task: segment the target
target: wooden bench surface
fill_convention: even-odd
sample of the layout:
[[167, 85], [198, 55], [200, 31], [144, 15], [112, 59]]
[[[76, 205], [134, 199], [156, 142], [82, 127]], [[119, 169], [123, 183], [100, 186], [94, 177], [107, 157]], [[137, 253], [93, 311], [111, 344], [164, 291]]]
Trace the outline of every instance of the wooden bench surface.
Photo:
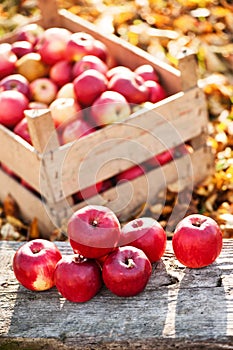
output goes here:
[[[222, 253], [215, 263], [208, 267], [200, 269], [188, 269], [179, 264], [174, 257], [170, 241], [168, 241], [165, 255], [158, 263], [154, 264], [152, 276], [144, 292], [135, 297], [127, 298], [122, 298], [115, 296], [104, 287], [99, 294], [87, 303], [71, 303], [60, 296], [55, 288], [45, 292], [32, 292], [19, 285], [14, 276], [12, 269], [12, 260], [14, 253], [21, 243], [0, 241], [0, 350], [10, 350], [21, 349], [30, 350], [41, 349], [45, 350], [110, 349], [233, 349], [233, 240], [224, 240]], [[71, 249], [67, 242], [56, 243], [63, 254], [71, 254]]]

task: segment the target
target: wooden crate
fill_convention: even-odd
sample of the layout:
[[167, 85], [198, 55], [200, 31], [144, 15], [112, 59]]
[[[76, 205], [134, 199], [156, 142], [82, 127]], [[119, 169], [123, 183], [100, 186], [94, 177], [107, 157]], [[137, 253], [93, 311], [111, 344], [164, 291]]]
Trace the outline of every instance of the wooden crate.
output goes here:
[[[37, 217], [42, 234], [47, 237], [55, 226], [59, 227], [67, 220], [74, 210], [87, 203], [106, 205], [113, 209], [120, 219], [124, 220], [130, 217], [131, 213], [145, 203], [154, 203], [157, 193], [174, 182], [182, 188], [186, 185], [190, 187], [203, 179], [211, 170], [213, 163], [213, 157], [210, 150], [206, 145], [207, 127], [208, 117], [205, 96], [197, 84], [195, 56], [184, 53], [179, 62], [179, 70], [159, 61], [144, 51], [127, 43], [113, 35], [107, 36], [101, 35], [92, 24], [64, 10], [58, 10], [54, 0], [48, 2], [40, 0], [41, 17], [34, 20], [45, 28], [57, 26], [67, 28], [73, 32], [82, 31], [89, 33], [106, 45], [115, 58], [118, 64], [127, 66], [132, 69], [142, 64], [149, 63], [153, 65], [161, 78], [161, 82], [170, 96], [155, 104], [152, 109], [143, 109], [136, 112], [124, 122], [110, 125], [82, 138], [76, 142], [60, 146], [49, 111], [39, 111], [25, 112], [27, 118], [33, 146], [0, 124], [0, 161], [7, 166], [36, 190], [37, 194], [21, 186], [15, 179], [8, 175], [4, 171], [0, 171], [0, 200], [10, 193], [14, 197], [18, 204], [23, 217], [28, 220]], [[144, 176], [105, 191], [101, 194], [74, 206], [73, 194], [99, 181], [108, 179], [135, 164], [140, 164], [153, 155], [158, 154], [168, 148], [174, 147], [188, 141], [193, 145], [194, 152], [190, 155], [186, 155], [157, 169], [153, 169]], [[4, 41], [13, 42], [16, 38], [14, 33], [4, 38]]]

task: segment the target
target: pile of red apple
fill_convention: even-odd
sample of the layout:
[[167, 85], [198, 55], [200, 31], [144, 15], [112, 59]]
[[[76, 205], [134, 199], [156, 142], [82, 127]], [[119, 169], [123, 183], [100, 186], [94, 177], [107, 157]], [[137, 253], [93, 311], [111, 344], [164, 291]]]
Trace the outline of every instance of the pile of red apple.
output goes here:
[[[114, 294], [121, 297], [135, 296], [144, 290], [152, 274], [152, 264], [160, 260], [165, 251], [167, 238], [164, 230], [157, 221], [149, 217], [144, 217], [133, 220], [121, 227], [117, 217], [111, 210], [106, 207], [93, 205], [84, 207], [73, 213], [68, 222], [67, 232], [70, 244], [73, 250], [73, 254], [62, 256], [55, 243], [41, 239], [36, 239], [23, 244], [15, 253], [13, 261], [13, 269], [16, 277], [23, 286], [34, 291], [43, 291], [55, 286], [61, 295], [68, 300], [74, 302], [86, 302], [95, 296], [104, 285]], [[220, 254], [222, 247], [222, 234], [218, 225], [213, 219], [202, 215], [194, 214], [188, 216], [180, 221], [177, 226], [172, 240], [173, 248], [176, 258], [184, 265], [191, 268], [201, 268], [212, 264]]]
[[137, 67], [134, 71], [124, 66], [119, 66], [107, 49], [106, 45], [89, 34], [82, 32], [73, 33], [64, 28], [53, 27], [45, 30], [37, 24], [28, 24], [18, 29], [15, 42], [11, 44], [7, 43], [0, 44], [0, 123], [9, 128], [31, 144], [31, 140], [27, 127], [27, 121], [24, 117], [24, 111], [28, 109], [49, 108], [58, 132], [60, 143], [64, 144], [77, 139], [95, 130], [108, 124], [126, 119], [132, 112], [133, 106], [142, 104], [148, 101], [154, 103], [166, 97], [166, 93], [159, 81], [158, 75], [152, 66], [148, 64]]
[[[108, 124], [126, 119], [138, 105], [142, 105], [146, 102], [154, 103], [166, 97], [166, 93], [159, 81], [159, 76], [153, 67], [148, 64], [139, 66], [133, 71], [127, 67], [117, 65], [107, 48], [104, 44], [89, 34], [83, 32], [71, 33], [68, 29], [55, 27], [44, 30], [39, 24], [29, 24], [18, 29], [15, 42], [11, 44], [7, 43], [0, 44], [0, 123], [9, 128], [29, 143], [32, 143], [24, 113], [25, 109], [50, 109], [61, 145], [73, 141], [98, 129]], [[153, 157], [143, 164], [133, 166], [113, 179], [98, 183], [77, 193], [73, 197], [75, 203], [88, 198], [107, 189], [122, 180], [131, 180], [143, 174], [152, 168], [163, 165], [174, 159], [177, 154], [177, 149], [171, 149]], [[15, 176], [3, 163], [2, 168], [9, 174]], [[181, 155], [188, 153], [188, 148], [184, 147]], [[27, 188], [31, 188], [24, 180], [20, 180]]]

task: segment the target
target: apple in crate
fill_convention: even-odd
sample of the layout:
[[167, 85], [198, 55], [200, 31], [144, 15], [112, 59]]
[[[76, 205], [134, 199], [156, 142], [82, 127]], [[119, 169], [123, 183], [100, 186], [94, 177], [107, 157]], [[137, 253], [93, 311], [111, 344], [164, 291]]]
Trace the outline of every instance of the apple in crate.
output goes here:
[[2, 124], [7, 127], [12, 128], [14, 128], [19, 121], [23, 119], [24, 115], [24, 110], [28, 108], [29, 101], [25, 95], [24, 95], [20, 92], [13, 90], [6, 90], [8, 91], [4, 91], [0, 92], [0, 124]]
[[3, 43], [1, 44], [0, 45], [0, 79], [1, 79], [13, 73], [15, 69], [15, 67], [17, 60], [17, 56], [12, 52], [12, 48], [11, 44], [7, 43]]
[[58, 90], [56, 98], [75, 98], [74, 87], [73, 82], [69, 82], [71, 83], [68, 83], [64, 85]]
[[72, 62], [76, 62], [80, 60], [84, 56], [92, 54], [94, 46], [94, 42], [95, 40], [93, 36], [87, 33], [83, 32], [75, 32], [77, 33], [73, 33], [68, 41], [66, 49], [66, 59]]
[[93, 48], [91, 54], [96, 56], [109, 65], [110, 56], [107, 48], [105, 44], [99, 40], [95, 39], [93, 44]]
[[49, 71], [49, 66], [42, 62], [40, 53], [35, 52], [30, 53], [26, 54], [17, 60], [16, 65], [16, 72], [22, 75], [30, 82], [36, 79], [40, 78], [45, 77], [48, 75]]
[[118, 296], [123, 297], [127, 297], [134, 296], [142, 292], [145, 288], [150, 278], [152, 271], [152, 267], [150, 262], [148, 258], [145, 253], [141, 250], [137, 248], [130, 246], [126, 246], [124, 247], [119, 247], [106, 258], [103, 264], [102, 272], [103, 280], [106, 286], [110, 291]]
[[81, 108], [77, 101], [73, 98], [55, 98], [51, 103], [49, 106], [50, 112], [51, 110], [51, 115], [54, 121], [55, 125], [55, 127], [59, 127], [60, 126], [65, 122], [70, 121], [74, 119], [80, 118], [82, 117], [82, 113]]
[[145, 64], [137, 67], [134, 71], [136, 74], [141, 76], [144, 80], [145, 81], [150, 80], [154, 81], [159, 82], [159, 77], [153, 66], [149, 64]]
[[163, 255], [165, 251], [167, 238], [166, 234], [164, 230], [160, 224], [155, 219], [148, 217], [142, 217], [131, 221], [124, 225], [121, 231], [121, 234], [118, 245], [121, 246], [129, 245], [141, 249], [146, 254], [149, 259], [151, 263], [158, 261]]
[[77, 77], [75, 78], [73, 82], [75, 95], [79, 103], [84, 106], [91, 106], [93, 103], [101, 94], [102, 93], [107, 90], [107, 80], [105, 76], [101, 73], [93, 69], [90, 69], [85, 71]]
[[75, 63], [72, 70], [72, 74], [73, 78], [75, 78], [85, 71], [89, 69], [95, 69], [101, 73], [105, 75], [107, 74], [108, 68], [106, 64], [99, 58], [96, 56], [92, 55], [89, 55], [82, 57], [82, 59], [81, 59]]
[[157, 155], [154, 156], [145, 162], [145, 164], [149, 166], [154, 168], [155, 167], [162, 166], [168, 163], [173, 160], [174, 156], [174, 149], [172, 148], [173, 149], [169, 149], [162, 152]]
[[66, 54], [67, 44], [72, 34], [71, 33], [68, 29], [57, 27], [53, 27], [45, 30], [43, 34], [41, 36], [36, 46], [37, 52], [41, 55], [42, 61], [49, 65], [52, 65], [59, 61], [67, 59], [66, 58]]
[[185, 266], [192, 268], [201, 268], [209, 265], [213, 263], [221, 253], [222, 245], [222, 233], [219, 226], [215, 220], [210, 217], [204, 215], [198, 214], [193, 214], [187, 216], [178, 223], [175, 229], [174, 234], [172, 240], [172, 244], [175, 255], [178, 260]]
[[102, 279], [101, 270], [99, 264], [94, 260], [86, 258], [78, 254], [73, 255], [69, 255], [65, 256], [58, 262], [56, 267], [54, 276], [55, 282], [56, 287], [61, 295], [68, 300], [72, 302], [86, 302], [94, 297], [100, 290], [103, 284]]
[[22, 25], [24, 26], [18, 28], [16, 31], [16, 41], [27, 41], [31, 43], [34, 47], [36, 45], [39, 39], [44, 32], [44, 28], [38, 24], [36, 23], [29, 23], [31, 24]]
[[89, 134], [95, 131], [95, 129], [87, 122], [81, 118], [80, 117], [76, 117], [76, 118], [69, 121], [63, 125], [61, 127], [58, 131], [59, 134], [61, 134], [60, 138], [60, 142], [61, 144], [65, 144], [69, 142], [72, 142], [79, 139], [84, 136]]
[[49, 74], [50, 79], [55, 83], [56, 83], [59, 88], [68, 83], [71, 82], [72, 78], [72, 64], [69, 62], [65, 60], [61, 60], [53, 65], [50, 69]]
[[88, 205], [73, 213], [68, 222], [67, 231], [70, 243], [75, 253], [79, 253], [88, 258], [98, 258], [107, 254], [115, 249], [120, 235], [120, 224], [118, 219], [113, 211], [106, 207], [98, 205]]
[[20, 136], [21, 137], [30, 144], [32, 144], [31, 139], [31, 138], [28, 127], [27, 119], [25, 116], [14, 128], [13, 130], [15, 134]]
[[114, 75], [122, 74], [125, 75], [129, 75], [132, 74], [132, 70], [129, 68], [125, 66], [117, 66], [115, 67], [114, 67], [108, 70], [107, 74], [106, 75], [109, 81]]
[[42, 102], [34, 101], [30, 101], [28, 107], [28, 109], [47, 109], [49, 108], [48, 104]]
[[84, 200], [86, 200], [94, 196], [98, 195], [104, 186], [103, 181], [101, 181], [95, 184], [85, 188], [77, 192], [73, 195], [73, 200], [74, 198], [75, 203], [80, 202]]
[[57, 247], [53, 242], [43, 239], [37, 239], [24, 243], [16, 252], [13, 259], [13, 269], [16, 279], [26, 288], [33, 291], [43, 291], [49, 289], [54, 286], [54, 273], [56, 265], [62, 257], [61, 253]]
[[47, 78], [39, 78], [37, 79], [36, 79], [30, 83], [30, 90], [32, 99], [36, 101], [48, 104], [50, 104], [56, 97], [58, 89], [57, 86], [51, 79]]
[[28, 41], [16, 41], [12, 43], [12, 47], [11, 49], [14, 54], [19, 58], [29, 53], [34, 52], [34, 48], [32, 44]]
[[117, 92], [113, 91], [104, 91], [94, 102], [91, 107], [91, 115], [92, 123], [96, 126], [101, 126], [113, 123], [115, 122], [119, 122], [126, 119], [130, 116], [131, 110], [129, 104], [123, 95]]
[[108, 90], [112, 90], [121, 93], [126, 99], [129, 103], [136, 104], [140, 104], [144, 102], [148, 101], [149, 96], [149, 92], [147, 86], [146, 88], [145, 82], [142, 78], [132, 71], [130, 74], [115, 74], [110, 80], [108, 84]]
[[123, 181], [129, 181], [134, 179], [145, 174], [145, 170], [143, 166], [139, 165], [135, 165], [123, 171], [115, 176], [115, 179], [117, 183]]
[[163, 87], [158, 82], [150, 80], [146, 80], [148, 81], [145, 81], [145, 85], [148, 89], [149, 93], [148, 100], [150, 102], [155, 103], [162, 100], [167, 97], [167, 94]]
[[11, 74], [4, 78], [0, 81], [0, 91], [9, 90], [15, 90], [20, 92], [25, 95], [29, 100], [30, 98], [30, 93], [29, 82], [23, 75], [19, 74]]

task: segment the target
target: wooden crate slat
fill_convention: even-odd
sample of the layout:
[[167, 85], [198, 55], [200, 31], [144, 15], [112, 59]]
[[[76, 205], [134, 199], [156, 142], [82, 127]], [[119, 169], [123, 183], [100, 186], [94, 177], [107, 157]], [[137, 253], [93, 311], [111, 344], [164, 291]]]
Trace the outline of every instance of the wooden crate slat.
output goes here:
[[59, 213], [61, 223], [64, 223], [73, 212], [87, 204], [93, 204], [105, 205], [111, 208], [121, 219], [130, 217], [136, 209], [144, 206], [142, 204], [155, 203], [157, 194], [163, 189], [166, 193], [167, 186], [173, 184], [177, 190], [177, 192], [182, 190], [187, 187], [192, 191], [194, 186], [205, 178], [207, 173], [210, 174], [213, 167], [213, 155], [210, 148], [203, 147], [192, 153], [194, 154], [186, 155], [159, 168], [152, 170], [145, 174], [129, 182], [124, 182], [117, 186], [73, 206], [66, 205], [64, 212]]
[[[43, 124], [44, 115], [35, 119], [29, 117], [29, 126], [35, 148], [31, 146], [2, 126], [0, 126], [0, 138], [4, 146], [0, 150], [0, 160], [16, 173], [23, 178], [46, 198], [49, 213], [56, 224], [60, 224], [62, 219], [69, 214], [69, 208], [73, 206], [72, 194], [100, 180], [109, 178], [135, 164], [139, 164], [154, 155], [187, 141], [193, 141], [195, 150], [204, 145], [207, 132], [207, 109], [204, 95], [197, 86], [193, 55], [188, 57], [184, 55], [180, 61], [179, 70], [167, 64], [160, 61], [144, 51], [113, 35], [102, 35], [94, 25], [66, 10], [58, 10], [55, 0], [49, 1], [41, 0], [39, 4], [42, 16], [33, 19], [30, 23], [35, 22], [47, 28], [57, 26], [66, 28], [74, 32], [83, 31], [92, 35], [103, 42], [118, 63], [133, 69], [142, 64], [152, 64], [161, 78], [161, 82], [168, 93], [169, 97], [157, 103], [153, 109], [136, 112], [133, 116], [123, 123], [111, 125], [73, 143], [59, 147], [57, 138], [53, 139], [48, 148], [44, 147], [53, 129]], [[0, 41], [13, 42], [16, 37], [14, 32]], [[168, 177], [176, 178], [173, 167], [169, 164]], [[108, 192], [110, 197], [105, 199], [111, 200], [113, 193], [106, 191], [105, 196]], [[203, 167], [203, 175], [208, 173], [205, 165]], [[136, 203], [126, 207], [129, 211]], [[175, 130], [173, 135], [166, 130]], [[16, 187], [21, 185], [15, 182]], [[201, 177], [202, 170], [198, 173]], [[177, 137], [173, 136], [177, 131]], [[159, 176], [158, 171], [154, 175]], [[124, 186], [120, 189], [124, 192]], [[187, 80], [187, 75], [191, 77]]]
[[40, 189], [39, 180], [40, 164], [40, 160], [34, 148], [20, 137], [1, 125], [0, 126], [0, 138], [1, 142], [0, 153], [0, 161], [6, 165], [11, 170], [24, 179], [34, 188], [39, 191]]
[[54, 223], [50, 220], [51, 216], [47, 214], [45, 207], [41, 199], [39, 198], [27, 189], [19, 184], [16, 180], [12, 178], [1, 170], [0, 171], [0, 198], [3, 200], [9, 193], [14, 198], [16, 202], [19, 207], [21, 215], [26, 221], [30, 222], [34, 218], [38, 218], [38, 225], [39, 229], [43, 236], [49, 238], [51, 231], [54, 227]]
[[151, 158], [155, 153], [160, 153], [166, 149], [174, 147], [201, 134], [206, 127], [207, 119], [204, 96], [197, 87], [185, 93], [180, 93], [173, 97], [168, 98], [166, 103], [162, 103], [154, 110], [148, 110], [144, 113], [140, 112], [137, 116], [129, 119], [122, 123], [117, 123], [103, 129], [77, 141], [71, 145], [54, 151], [51, 160], [51, 153], [44, 155], [44, 161], [51, 175], [51, 183], [56, 202], [77, 191], [104, 179], [109, 178], [135, 164], [139, 164], [147, 159]]

